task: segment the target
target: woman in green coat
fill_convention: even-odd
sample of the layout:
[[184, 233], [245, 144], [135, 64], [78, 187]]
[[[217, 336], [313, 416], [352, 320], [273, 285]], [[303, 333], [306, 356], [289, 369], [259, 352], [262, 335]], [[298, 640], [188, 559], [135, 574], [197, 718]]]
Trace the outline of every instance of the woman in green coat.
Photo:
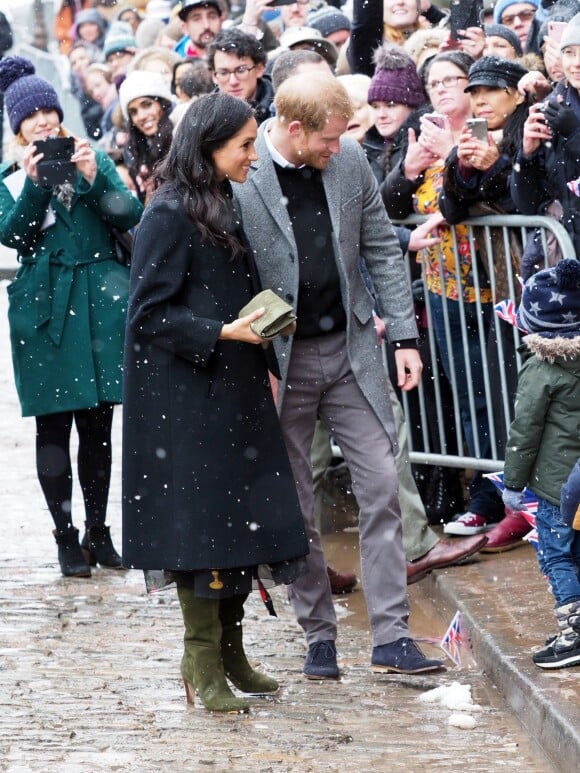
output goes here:
[[[36, 416], [36, 463], [39, 480], [54, 522], [60, 567], [64, 576], [90, 576], [91, 564], [121, 569], [121, 558], [114, 548], [105, 522], [111, 469], [111, 430], [114, 404], [122, 401], [122, 359], [128, 287], [128, 269], [117, 261], [111, 226], [126, 231], [138, 222], [143, 208], [123, 184], [107, 154], [91, 149], [87, 141], [71, 138], [73, 146], [70, 161], [47, 164], [40, 142], [68, 135], [61, 125], [63, 114], [56, 92], [48, 82], [34, 75], [33, 63], [16, 56], [0, 61], [0, 90], [4, 92], [5, 108], [14, 136], [11, 156], [13, 161], [0, 169], [0, 242], [17, 250], [20, 267], [15, 280], [8, 286], [10, 331], [15, 379], [23, 416]], [[81, 545], [71, 517], [72, 475], [70, 441], [73, 419], [79, 436], [78, 474], [86, 511], [85, 534]]]

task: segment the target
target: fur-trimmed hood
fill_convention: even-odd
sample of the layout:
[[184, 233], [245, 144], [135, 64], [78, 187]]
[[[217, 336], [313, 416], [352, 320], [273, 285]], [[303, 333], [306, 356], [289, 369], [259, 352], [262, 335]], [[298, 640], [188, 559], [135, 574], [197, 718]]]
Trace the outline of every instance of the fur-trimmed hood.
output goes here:
[[580, 368], [580, 335], [571, 338], [567, 338], [559, 336], [552, 338], [548, 338], [536, 333], [532, 333], [525, 336], [523, 343], [528, 349], [533, 354], [539, 359], [553, 363], [558, 359], [560, 364], [568, 369]]

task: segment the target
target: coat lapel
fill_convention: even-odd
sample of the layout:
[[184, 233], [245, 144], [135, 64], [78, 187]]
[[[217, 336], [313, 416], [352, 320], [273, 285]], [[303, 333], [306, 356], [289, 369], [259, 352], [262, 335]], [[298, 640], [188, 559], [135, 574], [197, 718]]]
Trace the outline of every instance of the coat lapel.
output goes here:
[[333, 156], [330, 160], [328, 166], [322, 173], [322, 178], [333, 229], [335, 241], [339, 239], [341, 217], [341, 178], [339, 171], [340, 156]]
[[269, 151], [263, 136], [268, 122], [260, 127], [256, 148], [259, 158], [253, 168], [253, 172], [249, 182], [254, 185], [268, 212], [291, 247], [293, 254], [298, 253], [291, 223], [286, 206], [283, 203], [283, 196]]

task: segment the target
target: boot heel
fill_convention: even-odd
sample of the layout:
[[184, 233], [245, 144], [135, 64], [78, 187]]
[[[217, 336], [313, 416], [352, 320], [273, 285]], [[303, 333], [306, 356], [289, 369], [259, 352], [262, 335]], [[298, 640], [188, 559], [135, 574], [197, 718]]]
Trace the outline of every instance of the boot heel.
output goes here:
[[[96, 567], [97, 563], [96, 557], [94, 555], [90, 550], [82, 546], [81, 549], [86, 562], [92, 567]], [[86, 534], [84, 539], [83, 537], [83, 543], [80, 544], [83, 546], [86, 538]]]
[[123, 570], [122, 559], [115, 549], [110, 536], [110, 527], [102, 526], [88, 528], [87, 526], [81, 545], [87, 561], [92, 566], [99, 564], [103, 567], [107, 568]]
[[186, 697], [186, 701], [188, 705], [194, 705], [195, 689], [193, 685], [184, 678], [183, 681], [185, 689]]

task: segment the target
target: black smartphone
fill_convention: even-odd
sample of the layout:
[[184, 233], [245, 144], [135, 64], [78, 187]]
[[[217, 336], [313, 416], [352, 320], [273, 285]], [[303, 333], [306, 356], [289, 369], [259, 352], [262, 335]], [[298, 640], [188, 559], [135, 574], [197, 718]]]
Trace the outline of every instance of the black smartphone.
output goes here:
[[35, 141], [37, 152], [45, 156], [38, 162], [37, 169], [39, 184], [46, 186], [51, 186], [68, 182], [74, 182], [76, 178], [76, 166], [71, 160], [74, 150], [74, 137], [61, 137]]
[[297, 0], [270, 0], [270, 2], [268, 2], [268, 6], [271, 7], [275, 7], [294, 4]]
[[483, 10], [483, 0], [451, 0], [450, 5], [450, 20], [451, 38], [454, 40], [459, 40], [463, 37], [458, 34], [458, 30], [464, 30], [470, 27], [482, 27], [480, 15]]

